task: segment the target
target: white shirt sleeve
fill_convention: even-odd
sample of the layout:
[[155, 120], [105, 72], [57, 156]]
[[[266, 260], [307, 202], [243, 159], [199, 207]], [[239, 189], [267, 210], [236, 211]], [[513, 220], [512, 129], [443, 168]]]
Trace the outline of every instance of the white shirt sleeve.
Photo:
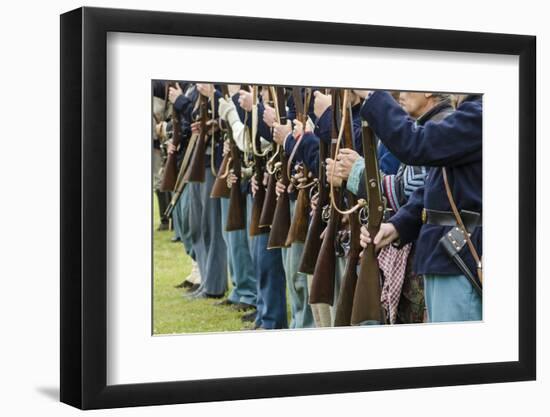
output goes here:
[[[220, 117], [228, 123], [232, 130], [234, 140], [239, 150], [245, 152], [245, 144], [248, 143], [249, 137], [249, 131], [241, 121], [234, 103], [233, 100], [227, 100], [224, 98], [219, 98], [219, 111]], [[271, 143], [263, 138], [260, 138], [261, 147], [261, 151], [265, 150]]]

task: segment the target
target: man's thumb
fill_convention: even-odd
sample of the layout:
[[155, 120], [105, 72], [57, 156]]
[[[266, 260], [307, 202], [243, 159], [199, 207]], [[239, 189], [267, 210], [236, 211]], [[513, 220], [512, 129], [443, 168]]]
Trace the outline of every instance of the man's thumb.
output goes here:
[[373, 242], [375, 245], [375, 246], [379, 244], [383, 238], [385, 233], [383, 229], [380, 229], [376, 235], [375, 238]]

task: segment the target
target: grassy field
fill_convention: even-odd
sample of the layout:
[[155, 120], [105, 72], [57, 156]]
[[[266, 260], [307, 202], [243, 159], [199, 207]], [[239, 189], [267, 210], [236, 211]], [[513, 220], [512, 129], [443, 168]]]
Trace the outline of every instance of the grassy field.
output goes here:
[[153, 334], [168, 334], [231, 331], [241, 330], [245, 328], [240, 319], [242, 314], [228, 307], [213, 306], [218, 300], [190, 300], [183, 297], [185, 290], [174, 288], [177, 284], [181, 283], [191, 270], [191, 259], [185, 254], [182, 243], [171, 243], [172, 231], [156, 232], [159, 220], [157, 201], [155, 196], [154, 201], [154, 237], [153, 260], [154, 264], [153, 311]]

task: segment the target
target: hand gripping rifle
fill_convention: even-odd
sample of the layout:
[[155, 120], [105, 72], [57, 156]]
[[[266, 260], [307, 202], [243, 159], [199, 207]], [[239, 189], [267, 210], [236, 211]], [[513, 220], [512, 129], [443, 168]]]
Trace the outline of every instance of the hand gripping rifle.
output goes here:
[[[324, 303], [332, 305], [334, 300], [334, 293], [336, 266], [335, 241], [341, 218], [341, 214], [331, 205], [322, 208], [324, 218], [328, 217], [328, 221], [316, 265], [315, 265], [309, 299], [309, 304]], [[332, 129], [331, 158], [335, 159], [336, 153], [336, 148], [341, 137], [337, 123], [339, 118], [340, 102], [340, 90], [332, 90], [332, 116], [333, 114]], [[336, 200], [341, 201], [341, 189], [336, 190], [337, 196], [332, 195], [331, 200]], [[335, 190], [331, 189], [331, 195], [334, 191]], [[330, 210], [329, 214], [326, 212]]]
[[[178, 173], [177, 170], [177, 157], [176, 152], [169, 154], [168, 153], [163, 172], [163, 176], [160, 187], [160, 191], [173, 191], [175, 187]], [[172, 105], [172, 118], [173, 130], [172, 143], [177, 149], [181, 142], [181, 134], [182, 136], [180, 119], [178, 113]], [[170, 82], [166, 84], [165, 97], [165, 108], [166, 106], [166, 101], [168, 97], [168, 93], [169, 87], [175, 86], [176, 82]]]
[[[199, 136], [194, 147], [189, 166], [185, 174], [184, 179], [185, 182], [205, 182], [205, 161], [206, 147], [207, 127], [208, 109], [207, 111], [208, 99], [200, 93], [199, 95], [200, 127]], [[214, 152], [214, 146], [212, 146], [212, 152]]]
[[[210, 197], [213, 198], [230, 198], [230, 188], [227, 183], [227, 176], [228, 176], [231, 164], [231, 152], [227, 152], [224, 156], [213, 185]], [[222, 123], [221, 124], [220, 128], [227, 136], [232, 138], [232, 132], [228, 122]], [[227, 85], [222, 85], [222, 96], [231, 100]]]
[[[385, 323], [381, 300], [380, 273], [374, 244], [370, 243], [364, 250], [361, 260], [357, 283], [354, 294], [351, 321], [351, 325], [360, 325], [368, 322]], [[368, 200], [366, 217], [366, 224], [369, 234], [374, 238], [378, 232], [383, 218], [384, 206], [380, 185], [380, 179], [377, 156], [376, 141], [374, 134], [367, 122], [362, 121], [362, 137], [365, 161], [365, 182], [367, 189]]]
[[[257, 106], [258, 96], [258, 90], [255, 85], [252, 89], [253, 99], [252, 116], [252, 129], [250, 129], [250, 137], [252, 144], [254, 164], [254, 177], [257, 185], [257, 189], [254, 195], [253, 200], [249, 230], [250, 236], [256, 236], [262, 234], [269, 233], [269, 226], [260, 226], [261, 222], [261, 217], [262, 211], [266, 197], [266, 188], [263, 183], [265, 164], [265, 160], [268, 150], [265, 153], [261, 152], [261, 145], [260, 136], [257, 128], [258, 118], [258, 110]], [[273, 197], [275, 199], [275, 189], [272, 189]], [[273, 207], [276, 205], [273, 202]], [[245, 129], [247, 128], [245, 122]]]
[[[289, 183], [289, 178], [287, 170], [287, 156], [280, 145], [278, 156], [279, 160], [276, 164], [275, 171], [273, 180], [280, 179], [286, 190], [280, 194], [277, 198], [275, 210], [272, 221], [270, 234], [267, 247], [269, 249], [287, 247], [286, 240], [290, 226], [290, 202], [287, 190]], [[278, 109], [279, 118], [278, 122], [285, 125], [287, 121], [286, 116], [282, 118], [282, 114], [286, 115], [286, 109], [283, 87], [277, 87], [276, 92], [277, 101], [276, 105]]]
[[[346, 197], [348, 206], [352, 206], [349, 210], [343, 211], [334, 206], [342, 214], [348, 214], [349, 232], [349, 243], [348, 258], [341, 282], [339, 294], [336, 305], [335, 319], [334, 326], [349, 326], [351, 323], [351, 318], [354, 295], [358, 278], [357, 271], [357, 266], [361, 250], [360, 241], [360, 231], [361, 225], [359, 217], [360, 209], [364, 208], [366, 204], [365, 200], [358, 200], [353, 193], [346, 191]], [[346, 114], [343, 137], [344, 137], [343, 143], [344, 147], [353, 149], [353, 117], [351, 109], [351, 103], [346, 103]], [[346, 189], [345, 183], [342, 183], [342, 189]]]
[[[236, 182], [230, 186], [230, 202], [228, 210], [228, 215], [225, 229], [227, 232], [246, 229], [246, 196], [241, 191], [241, 156], [237, 145], [233, 137], [231, 126], [228, 126], [227, 133], [230, 144], [230, 150], [231, 160], [230, 165], [233, 173], [237, 178]], [[222, 92], [225, 97], [229, 97], [229, 93], [227, 84], [222, 86]]]
[[[315, 183], [311, 182], [300, 183], [294, 180], [293, 185], [298, 191], [296, 199], [295, 211], [286, 240], [286, 246], [290, 246], [294, 242], [305, 242], [307, 236], [308, 226], [309, 196], [309, 188]], [[302, 99], [301, 93], [299, 88], [293, 88], [292, 92], [296, 110], [296, 119], [301, 122], [304, 130], [306, 126], [307, 118], [306, 110], [309, 106], [309, 101], [310, 93], [307, 88], [304, 95], [305, 103]], [[295, 153], [300, 145], [300, 141], [298, 139], [288, 159], [287, 169], [287, 173], [290, 177], [292, 170], [292, 165]], [[304, 164], [301, 164], [300, 168], [306, 182], [308, 178], [308, 171]]]

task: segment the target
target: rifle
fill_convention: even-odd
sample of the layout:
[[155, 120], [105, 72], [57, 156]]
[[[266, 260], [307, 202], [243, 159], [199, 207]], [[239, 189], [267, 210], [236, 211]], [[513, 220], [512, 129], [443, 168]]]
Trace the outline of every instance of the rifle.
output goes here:
[[229, 151], [223, 158], [214, 183], [212, 189], [210, 196], [212, 198], [230, 198], [230, 189], [227, 184], [227, 175], [228, 177], [231, 161], [231, 154]]
[[[276, 170], [271, 167], [281, 151], [281, 146], [277, 145], [276, 149], [270, 159], [266, 163], [266, 170], [269, 175], [266, 189], [264, 202], [260, 216], [259, 225], [261, 227], [268, 227], [272, 226], [273, 219], [276, 206], [277, 197], [276, 194], [276, 180], [275, 176]], [[284, 99], [281, 101], [282, 105], [278, 103], [276, 88], [274, 87], [269, 87], [269, 95], [274, 105], [277, 115], [277, 120], [282, 124], [286, 124], [286, 109], [284, 105]]]
[[[262, 211], [266, 197], [266, 188], [263, 183], [264, 170], [265, 166], [265, 154], [261, 153], [261, 143], [259, 134], [257, 128], [258, 119], [257, 106], [258, 95], [257, 91], [257, 87], [253, 87], [252, 129], [250, 137], [252, 142], [252, 146], [254, 163], [254, 175], [256, 182], [258, 188], [254, 195], [253, 200], [249, 230], [250, 236], [255, 236], [269, 232], [269, 227], [260, 227]], [[273, 194], [275, 191], [273, 188]]]
[[[229, 125], [227, 128], [227, 134], [230, 144], [230, 164], [234, 174], [237, 178], [237, 180], [230, 188], [230, 202], [228, 210], [228, 215], [225, 230], [228, 232], [238, 230], [246, 229], [246, 197], [241, 191], [241, 159], [240, 152], [234, 139], [232, 130]], [[227, 84], [223, 84], [222, 87], [222, 94], [226, 97], [230, 97]]]
[[[213, 198], [230, 198], [230, 188], [227, 183], [227, 176], [228, 176], [232, 160], [231, 157], [232, 155], [230, 151], [224, 155], [213, 186], [210, 197]], [[228, 89], [227, 85], [221, 85], [222, 95], [231, 99]], [[220, 126], [221, 130], [229, 136], [230, 133], [228, 131], [230, 128], [227, 123], [222, 123], [223, 126]]]
[[325, 172], [325, 161], [329, 153], [327, 144], [320, 140], [319, 147], [318, 178], [316, 182], [318, 202], [316, 209], [312, 210], [311, 214], [311, 218], [298, 271], [312, 276], [314, 272], [321, 246], [321, 235], [325, 227], [325, 221], [323, 218], [323, 209], [328, 203], [328, 194], [329, 192]]
[[[335, 240], [341, 218], [341, 214], [331, 206], [329, 206], [330, 213], [316, 264], [314, 270], [309, 300], [309, 304], [321, 303], [333, 305], [336, 267]], [[331, 157], [335, 158], [336, 148], [340, 137], [337, 122], [339, 117], [340, 101], [340, 90], [336, 89], [332, 91], [332, 130]], [[342, 200], [342, 191], [339, 189], [336, 196], [332, 196], [331, 199]]]
[[[218, 171], [213, 185], [210, 196], [212, 198], [230, 198], [230, 188], [227, 183], [227, 177], [229, 173], [229, 169], [231, 161], [231, 153], [229, 152], [224, 155], [220, 167]], [[229, 136], [228, 130], [230, 127], [225, 125], [219, 128]], [[227, 89], [227, 86], [222, 86], [222, 93], [225, 97], [226, 95], [224, 91]]]
[[165, 211], [163, 215], [165, 218], [169, 218], [178, 201], [182, 194], [187, 182], [184, 181], [184, 177], [188, 166], [192, 151], [196, 142], [199, 136], [195, 133], [190, 138], [183, 158], [172, 195], [171, 200]]
[[[372, 242], [364, 249], [360, 265], [359, 273], [354, 295], [351, 321], [351, 325], [359, 325], [369, 321], [375, 321], [381, 323], [385, 321], [380, 299], [381, 295], [380, 277], [378, 263], [374, 245]], [[368, 200], [366, 222], [369, 234], [374, 238], [378, 232], [383, 218], [384, 206], [380, 186], [380, 177], [377, 158], [376, 139], [372, 130], [366, 121], [362, 121], [362, 139], [365, 161], [365, 182], [367, 189]]]
[[[162, 216], [167, 219], [171, 217], [172, 213], [180, 198], [187, 183], [183, 179], [188, 162], [188, 153], [187, 151], [179, 171], [174, 189], [172, 195], [171, 200]], [[196, 136], [191, 137], [187, 150], [191, 150], [196, 140]]]
[[[297, 195], [294, 215], [288, 232], [285, 244], [289, 246], [294, 242], [305, 242], [307, 236], [308, 228], [309, 189], [313, 185], [312, 181], [308, 184], [300, 184], [295, 182], [294, 185], [298, 191]], [[307, 119], [306, 109], [308, 108], [308, 91], [305, 92], [305, 104], [302, 100], [300, 89], [294, 87], [292, 92], [296, 110], [296, 119], [301, 122], [305, 131]], [[295, 145], [288, 159], [287, 172], [290, 176], [294, 154], [300, 144], [299, 140]], [[302, 173], [307, 181], [308, 171], [305, 165], [301, 164]]]
[[[208, 112], [207, 107], [208, 101], [206, 97], [199, 93], [200, 129], [200, 134], [193, 150], [192, 156], [187, 170], [184, 177], [184, 182], [205, 182], [205, 156], [206, 152], [207, 122]], [[212, 152], [214, 152], [214, 146], [212, 146]]]
[[[349, 326], [351, 322], [351, 318], [354, 295], [358, 277], [357, 274], [357, 266], [361, 250], [360, 241], [360, 230], [361, 226], [359, 218], [359, 209], [365, 206], [366, 202], [363, 199], [358, 201], [353, 193], [346, 191], [346, 198], [349, 205], [354, 206], [344, 212], [348, 215], [349, 225], [349, 244], [348, 259], [341, 282], [339, 294], [336, 306], [334, 326]], [[344, 139], [343, 143], [344, 147], [353, 149], [353, 117], [351, 109], [351, 102], [347, 106], [347, 115], [344, 127]], [[344, 182], [340, 188], [346, 189]]]
[[[163, 176], [160, 187], [160, 191], [174, 191], [178, 173], [177, 170], [177, 156], [175, 152], [171, 154], [168, 154], [163, 171]], [[181, 142], [181, 125], [179, 117], [174, 107], [172, 107], [172, 116], [173, 132], [172, 143], [177, 149]], [[176, 83], [172, 81], [166, 84], [165, 95], [165, 108], [168, 95], [169, 87], [173, 87]]]
[[[286, 190], [278, 196], [277, 199], [267, 247], [269, 249], [287, 247], [286, 241], [290, 225], [290, 200], [287, 190], [289, 183], [289, 176], [287, 168], [287, 156], [280, 145], [278, 154], [279, 160], [276, 165], [276, 169], [275, 176], [279, 172], [279, 177]], [[277, 87], [276, 92], [277, 101], [276, 105], [278, 109], [279, 119], [279, 124], [287, 124], [284, 91], [282, 87]]]

